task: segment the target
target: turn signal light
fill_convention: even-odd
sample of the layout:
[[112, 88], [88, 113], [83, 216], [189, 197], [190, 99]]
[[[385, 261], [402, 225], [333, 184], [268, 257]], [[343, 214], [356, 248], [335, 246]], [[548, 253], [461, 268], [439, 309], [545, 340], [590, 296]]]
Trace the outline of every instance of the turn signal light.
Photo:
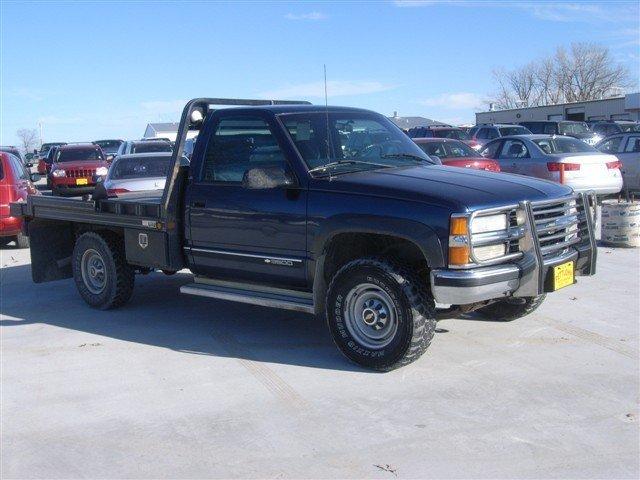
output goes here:
[[469, 231], [468, 221], [468, 217], [451, 217], [450, 221], [449, 250], [449, 264], [460, 266], [470, 263], [470, 255], [468, 235]]

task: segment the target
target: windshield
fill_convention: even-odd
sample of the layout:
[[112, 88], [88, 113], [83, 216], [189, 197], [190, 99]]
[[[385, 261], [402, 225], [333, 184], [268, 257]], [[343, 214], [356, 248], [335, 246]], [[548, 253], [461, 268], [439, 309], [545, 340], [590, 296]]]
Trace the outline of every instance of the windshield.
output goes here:
[[640, 124], [618, 124], [623, 132], [640, 132]]
[[132, 146], [130, 153], [136, 153], [159, 152], [172, 152], [172, 147], [169, 142], [159, 141], [150, 141], [146, 142], [136, 143]]
[[169, 167], [171, 156], [164, 155], [162, 156], [148, 156], [137, 158], [132, 158], [122, 157], [115, 162], [109, 174], [109, 178], [113, 180], [120, 179], [146, 178], [151, 177], [166, 177]]
[[93, 148], [68, 148], [66, 149], [62, 148], [57, 151], [55, 161], [56, 163], [78, 161], [97, 161], [104, 160], [104, 157], [99, 147]]
[[468, 158], [479, 157], [479, 154], [464, 143], [457, 141], [451, 141], [445, 142], [432, 141], [428, 142], [421, 142], [417, 144], [425, 153], [442, 158]]
[[501, 136], [522, 135], [531, 134], [531, 131], [524, 127], [520, 126], [515, 126], [513, 127], [500, 127], [499, 130]]
[[385, 118], [377, 114], [362, 112], [341, 112], [337, 113], [315, 112], [307, 112], [299, 114], [287, 114], [280, 117], [309, 169], [315, 169], [321, 174], [325, 173], [321, 167], [326, 166], [332, 170], [325, 172], [332, 174], [358, 170], [393, 167], [421, 164], [433, 164], [432, 160], [405, 134]]
[[589, 133], [590, 131], [586, 123], [575, 122], [577, 123], [559, 123], [559, 133], [562, 135], [578, 134]]
[[571, 153], [594, 152], [598, 151], [581, 140], [570, 138], [555, 137], [557, 138], [537, 139], [532, 140], [544, 153], [549, 154]]
[[104, 153], [109, 154], [116, 153], [123, 142], [119, 140], [103, 140], [94, 142], [97, 145], [101, 147]]
[[439, 138], [450, 138], [460, 140], [468, 140], [469, 138], [468, 134], [462, 130], [458, 129], [432, 129], [433, 136]]

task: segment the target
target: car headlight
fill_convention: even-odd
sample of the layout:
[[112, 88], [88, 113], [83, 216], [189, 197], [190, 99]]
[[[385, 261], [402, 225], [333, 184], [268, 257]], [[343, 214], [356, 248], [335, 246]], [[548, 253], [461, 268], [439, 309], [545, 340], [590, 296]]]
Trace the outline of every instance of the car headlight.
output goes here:
[[59, 178], [60, 177], [66, 177], [66, 171], [62, 169], [57, 169], [52, 171], [52, 176], [55, 177]]
[[508, 226], [507, 214], [498, 214], [494, 215], [480, 216], [473, 218], [470, 228], [472, 234], [506, 230]]
[[99, 176], [106, 176], [108, 172], [108, 168], [106, 167], [98, 167], [96, 170], [96, 175]]

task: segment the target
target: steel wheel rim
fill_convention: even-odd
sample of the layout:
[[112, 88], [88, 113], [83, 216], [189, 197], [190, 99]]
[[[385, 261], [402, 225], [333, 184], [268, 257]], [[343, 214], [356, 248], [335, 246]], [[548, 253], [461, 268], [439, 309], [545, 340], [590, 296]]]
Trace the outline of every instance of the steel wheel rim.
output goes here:
[[379, 286], [368, 283], [355, 286], [348, 294], [344, 309], [344, 316], [347, 329], [353, 338], [361, 345], [369, 349], [381, 349], [387, 346], [395, 337], [398, 327], [398, 315], [391, 297]]
[[88, 249], [83, 254], [81, 261], [81, 268], [82, 278], [85, 285], [92, 294], [100, 294], [106, 288], [107, 278], [106, 267], [103, 259], [99, 252], [93, 249]]

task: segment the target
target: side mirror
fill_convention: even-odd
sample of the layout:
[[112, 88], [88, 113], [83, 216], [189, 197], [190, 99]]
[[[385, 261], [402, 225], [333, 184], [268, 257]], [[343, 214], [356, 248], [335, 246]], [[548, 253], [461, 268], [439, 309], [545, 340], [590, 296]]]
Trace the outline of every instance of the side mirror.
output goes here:
[[36, 173], [31, 173], [30, 176], [31, 181], [35, 183], [36, 182], [37, 182], [42, 178], [40, 174]]
[[282, 167], [261, 167], [257, 168], [253, 168], [246, 171], [243, 177], [242, 184], [243, 187], [249, 189], [271, 189], [281, 187], [292, 186], [294, 182], [290, 175], [286, 173]]

